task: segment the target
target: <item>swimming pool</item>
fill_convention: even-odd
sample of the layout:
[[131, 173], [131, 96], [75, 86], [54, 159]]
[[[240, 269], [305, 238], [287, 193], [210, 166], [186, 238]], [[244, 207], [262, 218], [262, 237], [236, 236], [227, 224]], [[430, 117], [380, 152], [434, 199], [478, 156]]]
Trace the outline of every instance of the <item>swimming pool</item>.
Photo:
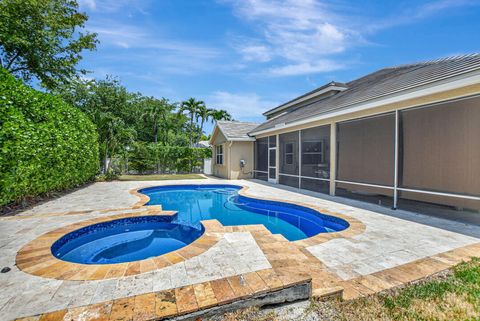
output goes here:
[[204, 229], [202, 225], [193, 226], [180, 224], [173, 222], [174, 217], [166, 216], [141, 216], [114, 220], [95, 224], [76, 230], [63, 236], [52, 245], [51, 250], [53, 255], [63, 260], [76, 263], [91, 264], [109, 264], [135, 261], [157, 256], [179, 249], [191, 243], [204, 233]]
[[161, 205], [163, 210], [178, 211], [174, 216], [144, 216], [124, 218], [90, 225], [71, 232], [58, 239], [51, 247], [52, 254], [58, 258], [70, 262], [86, 264], [106, 264], [136, 261], [164, 254], [181, 248], [193, 242], [205, 232], [201, 220], [216, 219], [225, 226], [262, 224], [274, 234], [281, 234], [290, 241], [305, 239], [321, 233], [340, 231], [345, 229], [350, 225], [345, 220], [318, 212], [310, 208], [288, 203], [257, 199], [239, 195], [240, 186], [230, 185], [178, 185], [160, 186], [141, 189], [140, 193], [147, 195], [150, 199], [147, 205]]
[[281, 234], [291, 241], [301, 240], [322, 233], [345, 230], [350, 225], [345, 220], [332, 216], [323, 214], [310, 208], [288, 203], [264, 200], [242, 196], [237, 193], [243, 187], [232, 185], [206, 185], [178, 185], [160, 186], [141, 189], [139, 192], [148, 196], [150, 200], [146, 205], [161, 205], [163, 210], [178, 210], [177, 222], [188, 225], [198, 226], [201, 220], [216, 219], [225, 226], [240, 225], [262, 224], [274, 234]]

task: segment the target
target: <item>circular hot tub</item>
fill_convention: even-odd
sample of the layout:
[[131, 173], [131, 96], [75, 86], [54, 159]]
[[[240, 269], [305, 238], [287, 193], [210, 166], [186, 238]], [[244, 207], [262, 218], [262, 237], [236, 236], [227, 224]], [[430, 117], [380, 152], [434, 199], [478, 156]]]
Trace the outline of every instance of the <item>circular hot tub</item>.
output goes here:
[[52, 245], [51, 250], [54, 256], [65, 261], [84, 264], [109, 264], [135, 261], [157, 256], [179, 249], [193, 242], [205, 232], [202, 225], [191, 226], [171, 222], [171, 218], [163, 216], [141, 216], [119, 219], [95, 224], [78, 229], [63, 236]]

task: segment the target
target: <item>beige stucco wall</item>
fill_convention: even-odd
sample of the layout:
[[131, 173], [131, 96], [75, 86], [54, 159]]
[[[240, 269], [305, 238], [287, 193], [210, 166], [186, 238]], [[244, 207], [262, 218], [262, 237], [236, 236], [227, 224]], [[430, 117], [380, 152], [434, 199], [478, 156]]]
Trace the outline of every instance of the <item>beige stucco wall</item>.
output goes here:
[[[213, 175], [219, 177], [224, 178], [228, 178], [228, 159], [229, 151], [228, 153], [229, 144], [226, 140], [225, 136], [216, 128], [213, 134], [213, 140], [211, 141], [212, 147], [212, 171]], [[223, 144], [223, 165], [216, 164], [216, 151], [215, 146]]]
[[[213, 175], [219, 177], [229, 179], [234, 179], [253, 178], [253, 166], [254, 158], [253, 160], [254, 141], [227, 141], [224, 135], [216, 127], [213, 133], [211, 141], [212, 147], [212, 161], [213, 159], [212, 171]], [[215, 146], [223, 144], [223, 165], [216, 164]], [[240, 167], [240, 160], [246, 160], [246, 165], [243, 170]]]
[[[254, 142], [250, 141], [235, 141], [231, 142], [231, 146], [229, 149], [229, 155], [230, 175], [229, 179], [238, 179], [253, 178], [253, 164], [254, 160], [253, 158]], [[240, 167], [240, 160], [246, 160], [246, 164], [242, 171]]]

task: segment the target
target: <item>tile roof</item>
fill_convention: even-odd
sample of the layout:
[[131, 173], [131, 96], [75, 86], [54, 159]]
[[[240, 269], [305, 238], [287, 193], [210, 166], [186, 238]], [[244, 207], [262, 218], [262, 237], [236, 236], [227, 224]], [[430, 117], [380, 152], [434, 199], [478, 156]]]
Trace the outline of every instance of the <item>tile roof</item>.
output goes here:
[[329, 97], [318, 100], [298, 108], [292, 108], [285, 113], [270, 119], [260, 125], [250, 132], [256, 132], [273, 128], [277, 125], [283, 125], [340, 110], [348, 108], [353, 105], [385, 97], [394, 94], [409, 90], [445, 79], [457, 76], [473, 71], [480, 70], [480, 54], [470, 54], [461, 56], [449, 57], [436, 60], [403, 65], [392, 67], [384, 68], [352, 81], [346, 83], [347, 89]]
[[253, 139], [248, 136], [248, 131], [249, 132], [259, 125], [258, 123], [249, 122], [229, 121], [217, 121], [216, 125], [217, 125], [220, 130], [225, 136], [227, 140], [241, 140], [243, 139], [248, 140]]

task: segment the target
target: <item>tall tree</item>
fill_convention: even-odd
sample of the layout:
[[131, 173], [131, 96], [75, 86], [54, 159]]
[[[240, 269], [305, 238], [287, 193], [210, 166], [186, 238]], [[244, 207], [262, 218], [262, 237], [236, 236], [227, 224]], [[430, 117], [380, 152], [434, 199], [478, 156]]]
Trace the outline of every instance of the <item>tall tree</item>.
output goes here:
[[201, 106], [205, 106], [204, 102], [202, 101], [198, 101], [194, 98], [189, 98], [189, 99], [183, 102], [182, 103], [180, 109], [180, 113], [182, 113], [186, 111], [188, 113], [190, 122], [189, 135], [190, 146], [192, 146], [193, 142], [193, 136], [195, 129], [194, 122], [196, 118], [197, 113]]
[[211, 109], [211, 117], [212, 121], [226, 120], [228, 121], [233, 120], [232, 116], [225, 110], [220, 109], [220, 110], [213, 109], [212, 111]]
[[88, 18], [87, 14], [79, 12], [78, 3], [74, 0], [0, 0], [0, 66], [6, 69], [11, 73], [27, 82], [36, 77], [44, 87], [51, 89], [59, 84], [68, 82], [75, 76], [87, 71], [77, 69], [77, 64], [82, 58], [82, 50], [94, 50], [98, 42], [96, 34], [84, 31], [84, 25]]
[[200, 105], [202, 106], [199, 106], [197, 111], [196, 118], [197, 124], [200, 119], [200, 134], [197, 140], [200, 140], [201, 136], [202, 136], [203, 132], [204, 123], [210, 119], [211, 118], [212, 110], [207, 108], [205, 105]]
[[160, 100], [152, 97], [147, 97], [143, 99], [143, 105], [142, 116], [147, 122], [152, 124], [153, 135], [155, 143], [158, 143], [158, 137], [160, 124], [161, 120], [165, 120], [166, 116], [165, 115], [168, 110], [168, 103], [165, 98]]
[[58, 91], [62, 96], [65, 101], [79, 108], [87, 114], [96, 125], [99, 136], [100, 154], [104, 163], [103, 168], [106, 173], [110, 166], [108, 159], [110, 159], [134, 141], [136, 134], [135, 127], [131, 124], [126, 122], [127, 116], [132, 110], [132, 102], [136, 95], [128, 93], [126, 89], [114, 78], [108, 76], [105, 80], [93, 81], [80, 81], [74, 82], [64, 87], [59, 88]]

